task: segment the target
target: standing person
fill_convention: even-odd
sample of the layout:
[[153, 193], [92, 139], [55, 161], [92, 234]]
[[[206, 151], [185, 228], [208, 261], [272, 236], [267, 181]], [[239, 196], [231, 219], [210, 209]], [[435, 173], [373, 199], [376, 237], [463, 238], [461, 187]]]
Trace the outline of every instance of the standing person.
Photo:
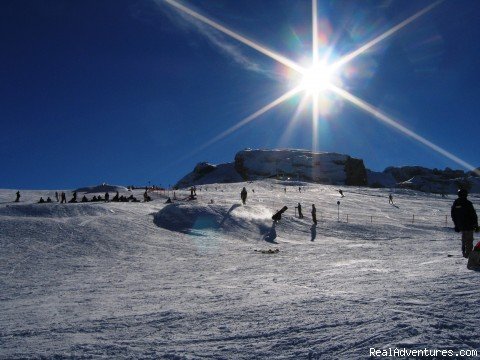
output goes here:
[[19, 191], [16, 192], [16, 197], [15, 202], [19, 202], [21, 196]]
[[297, 207], [298, 211], [299, 217], [301, 220], [303, 217], [302, 208], [300, 203], [299, 202]]
[[312, 208], [311, 213], [312, 215], [312, 219], [315, 225], [317, 225], [316, 210], [316, 208], [314, 204], [312, 204]]
[[392, 204], [393, 206], [393, 197], [391, 193], [389, 195], [389, 204]]
[[105, 202], [109, 202], [109, 194], [107, 191], [105, 194]]
[[468, 258], [473, 248], [473, 230], [478, 231], [478, 218], [472, 203], [467, 199], [468, 193], [465, 189], [460, 189], [458, 192], [458, 198], [454, 202], [451, 209], [451, 216], [454, 223], [456, 233], [457, 232], [462, 232], [462, 253], [465, 258]]
[[61, 194], [61, 203], [66, 203], [66, 195], [63, 191]]
[[247, 191], [245, 187], [243, 187], [243, 188], [240, 195], [241, 195], [241, 199], [244, 206], [245, 205], [247, 197]]
[[56, 190], [55, 195], [56, 201], [59, 202], [59, 196], [57, 191]]

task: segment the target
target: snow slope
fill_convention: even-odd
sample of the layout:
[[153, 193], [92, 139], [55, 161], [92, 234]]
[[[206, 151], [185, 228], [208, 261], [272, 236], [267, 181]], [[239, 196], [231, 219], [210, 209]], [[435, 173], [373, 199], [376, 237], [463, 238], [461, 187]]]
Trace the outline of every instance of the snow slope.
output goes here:
[[[12, 203], [16, 190], [0, 190], [0, 359], [41, 358], [87, 358], [124, 359], [139, 358], [190, 359], [359, 359], [368, 358], [370, 348], [479, 350], [478, 327], [480, 317], [477, 307], [480, 296], [478, 282], [480, 274], [466, 269], [466, 260], [461, 257], [459, 234], [454, 233], [448, 216], [453, 199], [405, 190], [394, 192], [395, 207], [389, 204], [385, 189], [343, 187], [345, 198], [340, 197], [335, 187], [300, 183], [290, 186], [272, 180], [249, 183], [213, 184], [197, 189], [198, 200], [165, 204], [165, 195], [155, 194], [151, 203], [34, 204], [40, 197], [53, 196], [48, 191], [22, 191], [22, 203]], [[284, 205], [290, 207], [277, 225], [272, 224], [271, 215]], [[309, 209], [314, 202], [317, 208], [318, 227], [312, 227]], [[240, 205], [239, 192], [244, 185], [249, 192], [246, 206]], [[296, 219], [294, 206], [302, 202], [305, 219]], [[278, 253], [269, 255], [256, 250], [277, 249]], [[176, 198], [186, 198], [189, 192], [176, 191]], [[471, 196], [476, 208], [480, 207], [479, 197]], [[141, 199], [141, 190], [133, 194]]]

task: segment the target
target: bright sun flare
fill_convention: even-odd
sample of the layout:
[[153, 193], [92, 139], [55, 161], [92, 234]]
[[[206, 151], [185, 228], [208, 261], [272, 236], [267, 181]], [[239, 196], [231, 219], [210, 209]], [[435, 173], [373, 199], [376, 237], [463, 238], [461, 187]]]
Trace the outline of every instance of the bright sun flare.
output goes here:
[[333, 74], [332, 70], [327, 65], [319, 63], [304, 72], [300, 85], [308, 94], [317, 94], [327, 89], [330, 85], [332, 80]]

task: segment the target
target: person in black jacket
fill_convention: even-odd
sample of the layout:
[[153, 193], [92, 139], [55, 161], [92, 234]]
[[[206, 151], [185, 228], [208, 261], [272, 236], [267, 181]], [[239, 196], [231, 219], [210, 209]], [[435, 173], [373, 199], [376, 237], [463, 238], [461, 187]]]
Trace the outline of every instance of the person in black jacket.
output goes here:
[[243, 205], [245, 205], [247, 197], [247, 191], [245, 187], [244, 186], [241, 192], [241, 198]]
[[462, 232], [462, 252], [464, 257], [468, 258], [473, 248], [473, 231], [478, 231], [478, 218], [472, 203], [467, 199], [468, 193], [465, 189], [460, 189], [458, 192], [458, 198], [454, 202], [451, 209], [451, 216], [454, 223], [456, 233], [457, 232]]

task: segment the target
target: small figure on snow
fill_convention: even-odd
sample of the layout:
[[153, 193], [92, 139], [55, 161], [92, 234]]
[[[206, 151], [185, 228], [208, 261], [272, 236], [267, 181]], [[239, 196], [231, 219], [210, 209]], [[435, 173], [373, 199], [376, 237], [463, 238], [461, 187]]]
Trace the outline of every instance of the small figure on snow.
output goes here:
[[245, 187], [243, 187], [243, 188], [240, 195], [241, 195], [241, 199], [244, 206], [245, 205], [247, 197], [247, 191]]
[[40, 201], [39, 199], [38, 203], [45, 203], [45, 199], [44, 201], [43, 197], [40, 197]]
[[90, 201], [88, 199], [88, 198], [84, 195], [81, 200], [82, 203]]
[[298, 188], [300, 193], [301, 193], [301, 187]]
[[343, 191], [340, 189], [338, 191], [342, 198], [344, 197]]
[[59, 202], [59, 196], [57, 191], [56, 190], [55, 195], [56, 201]]
[[66, 199], [66, 195], [63, 191], [61, 194], [61, 203], [65, 203], [67, 202]]
[[19, 191], [16, 192], [16, 197], [15, 202], [19, 202], [21, 196]]
[[311, 212], [312, 218], [314, 224], [317, 225], [316, 210], [316, 208], [314, 204], [312, 204], [312, 208]]
[[456, 233], [457, 232], [462, 232], [462, 253], [465, 258], [468, 258], [473, 248], [473, 231], [478, 231], [478, 218], [472, 203], [467, 199], [468, 193], [465, 189], [460, 189], [458, 192], [458, 198], [454, 202], [451, 209], [451, 216], [454, 223]]
[[286, 206], [284, 206], [281, 210], [277, 211], [272, 217], [272, 219], [274, 222], [278, 222], [281, 218], [281, 215], [289, 208]]
[[393, 202], [393, 197], [391, 193], [389, 195], [389, 204], [393, 204], [391, 205], [395, 204]]
[[301, 220], [303, 217], [302, 208], [300, 203], [299, 202], [296, 208], [297, 210], [298, 208], [298, 215]]
[[77, 201], [77, 192], [74, 192], [72, 198], [69, 202], [70, 203], [76, 203]]
[[46, 202], [49, 203], [53, 202], [51, 201], [53, 200], [49, 197], [48, 196]]
[[109, 194], [107, 191], [105, 194], [105, 202], [109, 202]]
[[150, 196], [148, 194], [146, 189], [143, 195], [144, 199], [144, 202], [148, 202], [152, 200]]

